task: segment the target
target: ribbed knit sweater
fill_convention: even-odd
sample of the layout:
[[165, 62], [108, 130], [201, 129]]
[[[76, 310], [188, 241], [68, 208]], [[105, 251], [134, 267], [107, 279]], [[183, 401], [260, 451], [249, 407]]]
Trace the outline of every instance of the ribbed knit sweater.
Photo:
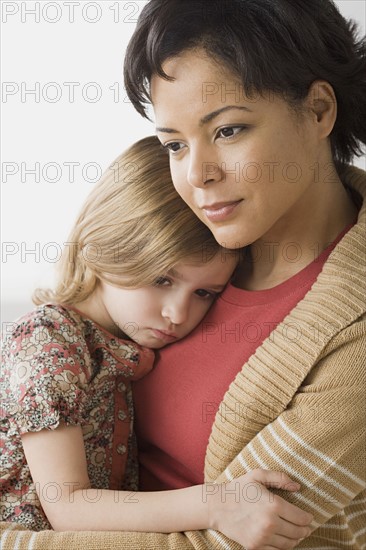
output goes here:
[[[363, 202], [356, 225], [351, 228], [331, 253], [313, 287], [248, 360], [227, 391], [215, 419], [205, 459], [205, 481], [225, 482], [256, 468], [284, 471], [301, 483], [301, 491], [294, 493], [275, 491], [289, 501], [314, 514], [313, 533], [296, 547], [317, 550], [344, 548], [352, 550], [366, 549], [366, 272], [366, 173], [356, 168], [348, 168], [343, 181], [361, 196]], [[58, 533], [51, 531], [33, 533], [14, 523], [2, 525], [1, 549], [63, 550], [68, 549], [106, 550], [111, 549], [222, 549], [237, 550], [242, 547], [213, 530], [166, 534], [151, 533], [91, 532]], [[290, 324], [296, 328], [297, 338], [288, 338]]]

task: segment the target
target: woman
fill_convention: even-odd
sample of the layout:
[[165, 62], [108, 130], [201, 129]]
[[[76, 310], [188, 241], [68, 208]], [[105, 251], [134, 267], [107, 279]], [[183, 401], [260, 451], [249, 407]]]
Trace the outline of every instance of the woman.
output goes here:
[[[248, 247], [235, 280], [199, 327], [180, 346], [184, 369], [170, 361], [170, 348], [163, 352], [155, 370], [136, 386], [136, 418], [143, 413], [153, 421], [138, 426], [143, 490], [188, 484], [202, 478], [203, 461], [205, 481], [227, 481], [255, 468], [280, 469], [296, 478], [302, 485], [301, 492], [284, 497], [313, 515], [312, 534], [300, 542], [285, 536], [279, 523], [270, 531], [264, 499], [257, 499], [250, 520], [243, 523], [243, 544], [248, 548], [364, 548], [366, 543], [364, 450], [365, 386], [365, 216], [366, 174], [348, 166], [365, 141], [365, 47], [329, 0], [257, 0], [208, 1], [151, 0], [144, 9], [126, 55], [125, 82], [130, 99], [142, 115], [147, 102], [152, 101], [160, 141], [169, 151], [173, 183], [183, 198], [224, 247]], [[126, 535], [120, 540], [124, 547], [179, 548], [237, 548], [235, 544], [215, 530], [166, 535]], [[153, 404], [146, 398], [158, 385], [165, 398]], [[75, 537], [75, 548], [88, 539], [86, 534]], [[105, 535], [103, 547], [108, 547], [113, 535]], [[54, 535], [52, 543], [70, 539]], [[220, 531], [220, 519], [215, 526]]]
[[[229, 479], [254, 467], [283, 468], [286, 473], [296, 473], [304, 486], [299, 495], [286, 498], [314, 515], [313, 534], [301, 544], [313, 548], [336, 543], [360, 549], [366, 540], [365, 474], [361, 448], [364, 440], [365, 392], [364, 310], [364, 217], [355, 190], [364, 193], [365, 175], [346, 168], [365, 139], [366, 94], [365, 44], [356, 42], [353, 32], [330, 1], [286, 1], [183, 2], [151, 0], [144, 10], [127, 52], [125, 66], [126, 89], [136, 109], [144, 115], [144, 102], [152, 101], [159, 140], [169, 150], [172, 178], [177, 191], [224, 247], [246, 247], [248, 251], [234, 282], [206, 318], [203, 327], [180, 345], [186, 376], [177, 378], [171, 350], [162, 351], [158, 367], [135, 387], [137, 418], [149, 405], [148, 394], [159, 386], [166, 398], [150, 407], [152, 421], [140, 422], [139, 435], [142, 488], [164, 488], [199, 482], [204, 464], [206, 480]], [[180, 442], [186, 421], [193, 417], [190, 446]], [[195, 376], [197, 383], [187, 402], [179, 389]], [[198, 413], [203, 401], [207, 406], [198, 422]]]

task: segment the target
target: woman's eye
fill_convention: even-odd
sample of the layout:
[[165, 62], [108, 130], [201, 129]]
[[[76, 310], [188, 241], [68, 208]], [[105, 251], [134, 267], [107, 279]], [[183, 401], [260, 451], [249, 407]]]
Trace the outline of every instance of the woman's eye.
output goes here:
[[214, 298], [218, 295], [216, 293], [208, 291], [204, 289], [197, 289], [195, 292], [196, 295], [202, 298], [211, 299], [209, 298]]
[[154, 280], [153, 286], [166, 286], [170, 285], [171, 282], [169, 278], [161, 276]]
[[218, 132], [217, 137], [226, 138], [230, 138], [234, 137], [241, 132], [244, 128], [243, 126], [239, 126], [235, 127], [232, 126], [230, 127], [221, 128]]
[[168, 151], [172, 153], [176, 153], [180, 151], [183, 147], [183, 144], [179, 142], [172, 142], [164, 145], [164, 148], [168, 150]]

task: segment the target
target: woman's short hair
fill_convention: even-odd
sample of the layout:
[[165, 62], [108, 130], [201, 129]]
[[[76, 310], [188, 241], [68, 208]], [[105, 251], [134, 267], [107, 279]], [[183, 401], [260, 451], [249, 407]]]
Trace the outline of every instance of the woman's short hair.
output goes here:
[[345, 20], [331, 0], [150, 0], [142, 10], [137, 25], [126, 52], [124, 70], [125, 84], [128, 96], [139, 113], [147, 117], [146, 104], [150, 102], [149, 85], [153, 74], [169, 79], [162, 69], [163, 62], [189, 49], [203, 48], [207, 54], [233, 72], [240, 80], [247, 96], [268, 91], [283, 95], [287, 102], [297, 110], [306, 96], [312, 83], [319, 79], [329, 82], [335, 91], [338, 107], [337, 119], [330, 138], [334, 160], [341, 165], [350, 162], [354, 155], [362, 154], [360, 143], [365, 143], [366, 125], [366, 71], [365, 40], [357, 36], [357, 28], [354, 22]]
[[99, 279], [128, 288], [135, 288], [154, 283], [157, 277], [165, 274], [179, 262], [200, 263], [208, 262], [220, 252], [223, 262], [226, 256], [236, 252], [224, 249], [216, 241], [207, 226], [202, 223], [176, 192], [171, 180], [168, 155], [155, 135], [138, 141], [116, 159], [89, 195], [70, 234], [62, 255], [58, 271], [58, 280], [55, 290], [37, 289], [33, 296], [34, 303], [39, 304], [47, 302], [73, 304], [84, 300], [94, 291]]

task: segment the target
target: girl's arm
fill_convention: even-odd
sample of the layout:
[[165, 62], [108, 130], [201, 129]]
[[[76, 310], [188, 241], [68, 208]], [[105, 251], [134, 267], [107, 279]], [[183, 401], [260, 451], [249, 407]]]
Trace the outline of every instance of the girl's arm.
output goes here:
[[[254, 471], [226, 485], [205, 484], [178, 490], [134, 493], [122, 491], [91, 489], [87, 468], [82, 431], [80, 427], [60, 425], [57, 429], [28, 433], [22, 436], [25, 455], [44, 510], [53, 528], [58, 531], [76, 531], [80, 530], [174, 532], [220, 527], [225, 532], [242, 543], [243, 531], [251, 532], [257, 516], [263, 516], [267, 520], [274, 501], [273, 497], [261, 483], [290, 490], [298, 490], [289, 477], [277, 472]], [[294, 506], [275, 496], [281, 506], [272, 511], [272, 522], [277, 513], [278, 530], [282, 529], [290, 539], [308, 535], [306, 525], [311, 518]], [[243, 498], [245, 486], [253, 491], [253, 484], [263, 495], [255, 504]]]
[[93, 489], [89, 480], [81, 426], [67, 426], [61, 424], [57, 429], [28, 433], [22, 436], [24, 451], [44, 511], [53, 528], [58, 531], [75, 530], [120, 530], [165, 532], [180, 531], [187, 529], [202, 529], [209, 526], [208, 507], [202, 500], [202, 486], [196, 486], [181, 490], [136, 493], [124, 491]]

